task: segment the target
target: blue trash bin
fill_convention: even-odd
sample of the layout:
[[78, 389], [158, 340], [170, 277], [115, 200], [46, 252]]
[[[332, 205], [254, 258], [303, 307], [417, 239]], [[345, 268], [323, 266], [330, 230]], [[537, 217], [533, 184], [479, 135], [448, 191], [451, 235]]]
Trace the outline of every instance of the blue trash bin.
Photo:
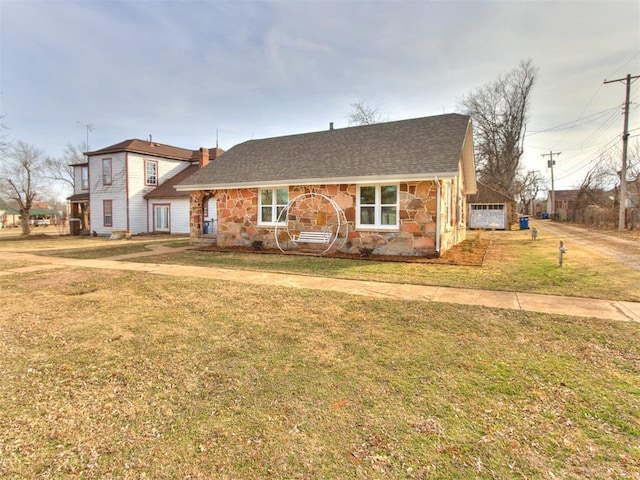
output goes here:
[[529, 217], [527, 216], [521, 216], [519, 220], [520, 230], [525, 230], [529, 229]]
[[205, 234], [205, 235], [209, 233], [209, 221], [205, 221], [203, 227], [203, 234]]

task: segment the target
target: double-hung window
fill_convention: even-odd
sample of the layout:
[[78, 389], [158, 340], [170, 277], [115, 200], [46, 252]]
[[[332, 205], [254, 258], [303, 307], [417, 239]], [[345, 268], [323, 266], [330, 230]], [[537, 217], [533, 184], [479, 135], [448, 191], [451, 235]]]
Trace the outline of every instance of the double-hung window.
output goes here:
[[113, 204], [112, 200], [103, 200], [103, 225], [106, 227], [113, 227]]
[[111, 158], [106, 158], [102, 160], [102, 177], [103, 185], [112, 185], [112, 162]]
[[259, 206], [258, 211], [259, 213], [258, 224], [269, 225], [283, 224], [287, 222], [286, 213], [282, 213], [288, 202], [288, 188], [276, 188], [274, 189], [260, 189], [259, 194]]
[[356, 227], [364, 229], [386, 229], [390, 230], [399, 228], [399, 190], [398, 185], [363, 185], [358, 187], [357, 194], [357, 208]]
[[145, 160], [145, 185], [158, 185], [157, 174], [158, 163], [155, 161], [149, 160]]
[[89, 190], [89, 171], [88, 166], [82, 166], [81, 169], [81, 189], [84, 190]]

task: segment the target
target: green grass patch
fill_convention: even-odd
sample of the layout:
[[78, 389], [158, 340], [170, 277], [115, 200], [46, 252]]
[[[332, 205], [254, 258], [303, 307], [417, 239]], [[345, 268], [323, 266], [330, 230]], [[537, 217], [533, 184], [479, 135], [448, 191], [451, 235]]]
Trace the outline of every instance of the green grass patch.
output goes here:
[[640, 301], [640, 272], [619, 264], [576, 245], [571, 245], [563, 266], [559, 267], [557, 243], [555, 239], [530, 241], [524, 232], [484, 232], [483, 236], [491, 238], [491, 244], [482, 266], [468, 266], [437, 264], [384, 262], [356, 259], [248, 253], [198, 251], [192, 250], [131, 260], [143, 262], [204, 266], [313, 275], [349, 279], [507, 291], [517, 291], [544, 294], [633, 301]]

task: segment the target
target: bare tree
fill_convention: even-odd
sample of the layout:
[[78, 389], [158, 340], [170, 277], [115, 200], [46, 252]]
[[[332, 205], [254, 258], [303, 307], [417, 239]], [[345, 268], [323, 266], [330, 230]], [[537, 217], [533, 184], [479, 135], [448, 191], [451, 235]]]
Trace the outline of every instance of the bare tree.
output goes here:
[[483, 182], [504, 193], [513, 195], [513, 185], [520, 167], [531, 95], [537, 73], [537, 68], [530, 59], [520, 61], [519, 66], [503, 76], [499, 76], [496, 80], [479, 88], [464, 96], [459, 102], [458, 108], [464, 113], [472, 117], [474, 124], [474, 132], [478, 173]]
[[611, 163], [603, 157], [600, 162], [596, 163], [585, 175], [577, 186], [577, 192], [573, 210], [573, 215], [574, 219], [578, 218], [578, 211], [583, 210], [590, 206], [607, 207], [612, 207], [611, 199], [607, 196], [607, 191], [612, 184], [615, 178], [615, 173], [611, 167]]
[[65, 147], [62, 158], [57, 158], [47, 157], [44, 162], [45, 176], [51, 180], [59, 182], [68, 187], [73, 191], [74, 185], [74, 170], [72, 165], [86, 163], [86, 159], [83, 152], [87, 150], [85, 142], [77, 145], [69, 144]]
[[0, 117], [0, 154], [5, 154], [8, 149], [10, 144], [5, 131], [9, 128], [4, 122], [5, 114]]
[[0, 168], [0, 192], [9, 199], [16, 202], [19, 206], [21, 219], [22, 233], [27, 236], [30, 232], [30, 213], [34, 200], [45, 197], [46, 184], [43, 175], [43, 167], [42, 152], [35, 147], [22, 141], [17, 141], [8, 148], [2, 155], [2, 164]]
[[533, 208], [535, 199], [540, 191], [546, 186], [544, 180], [538, 171], [530, 170], [523, 175], [518, 175], [512, 187], [516, 197], [524, 207], [525, 213], [534, 214]]
[[629, 197], [634, 208], [640, 208], [640, 142], [636, 141], [634, 145], [630, 149], [628, 153], [627, 182], [628, 186], [627, 191], [628, 197]]
[[356, 126], [367, 125], [388, 121], [388, 119], [381, 114], [379, 106], [373, 106], [360, 100], [358, 102], [351, 104], [352, 110], [349, 115], [348, 122], [349, 126], [356, 125]]

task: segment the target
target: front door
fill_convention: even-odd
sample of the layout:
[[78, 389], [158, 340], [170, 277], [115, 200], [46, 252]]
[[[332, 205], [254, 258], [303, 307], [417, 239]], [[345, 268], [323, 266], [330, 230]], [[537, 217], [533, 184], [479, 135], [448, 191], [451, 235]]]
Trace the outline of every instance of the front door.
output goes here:
[[154, 231], [165, 232], [170, 232], [170, 205], [154, 205]]
[[207, 201], [205, 215], [206, 231], [203, 233], [212, 234], [217, 234], [217, 202], [216, 198], [211, 198]]

